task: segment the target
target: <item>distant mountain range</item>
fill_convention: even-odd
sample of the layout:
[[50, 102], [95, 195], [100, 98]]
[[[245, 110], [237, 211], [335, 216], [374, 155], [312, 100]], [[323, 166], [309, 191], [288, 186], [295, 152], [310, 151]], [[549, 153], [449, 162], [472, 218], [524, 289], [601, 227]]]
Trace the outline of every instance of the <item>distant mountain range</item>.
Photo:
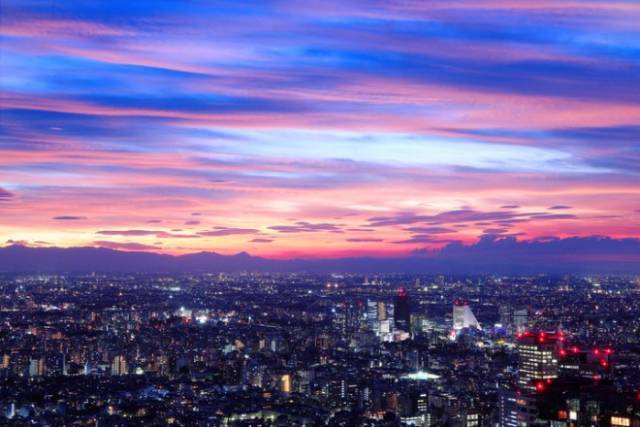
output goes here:
[[167, 255], [148, 252], [133, 252], [94, 247], [59, 248], [55, 247], [31, 247], [15, 245], [0, 248], [0, 273], [77, 273], [100, 272], [110, 273], [159, 272], [175, 273], [204, 272], [302, 272], [321, 273], [342, 272], [365, 273], [476, 273], [480, 274], [595, 273], [640, 274], [640, 239], [615, 239], [606, 237], [594, 236], [559, 239], [517, 240], [513, 238], [484, 237], [474, 244], [451, 243], [437, 251], [416, 251], [410, 256], [402, 258], [384, 258], [362, 257], [327, 259], [301, 259], [279, 260], [256, 257], [243, 252], [235, 255], [223, 255], [212, 252], [202, 252], [178, 256]]

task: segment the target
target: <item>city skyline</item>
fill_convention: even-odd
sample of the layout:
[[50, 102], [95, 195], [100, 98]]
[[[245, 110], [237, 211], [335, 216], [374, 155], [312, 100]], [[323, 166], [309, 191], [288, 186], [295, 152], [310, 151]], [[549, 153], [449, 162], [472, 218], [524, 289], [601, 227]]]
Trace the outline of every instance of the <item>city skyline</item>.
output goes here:
[[628, 1], [570, 1], [334, 2], [189, 2], [165, 1], [60, 3], [10, 0], [3, 2], [2, 43], [0, 178], [0, 245], [24, 244], [41, 247], [98, 247], [179, 255], [203, 251], [232, 254], [244, 251], [265, 258], [404, 257], [463, 246], [490, 254], [499, 241], [537, 257], [539, 249], [552, 259], [560, 241], [582, 248], [575, 262], [640, 258], [640, 64], [640, 4]]

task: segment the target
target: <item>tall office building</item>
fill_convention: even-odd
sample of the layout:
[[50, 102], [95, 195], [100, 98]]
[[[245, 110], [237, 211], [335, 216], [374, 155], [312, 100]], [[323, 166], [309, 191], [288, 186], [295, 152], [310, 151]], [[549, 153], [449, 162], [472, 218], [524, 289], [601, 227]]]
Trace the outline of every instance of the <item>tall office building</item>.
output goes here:
[[291, 375], [289, 374], [282, 374], [280, 380], [280, 391], [283, 393], [291, 393], [292, 389], [292, 384]]
[[376, 301], [371, 300], [367, 300], [367, 306], [366, 317], [368, 322], [371, 322], [377, 320], [377, 305]]
[[464, 328], [472, 328], [481, 329], [480, 325], [472, 311], [468, 303], [455, 300], [453, 306], [453, 329], [457, 331]]
[[29, 377], [44, 376], [45, 374], [45, 357], [32, 357], [29, 364]]
[[11, 357], [10, 355], [5, 353], [2, 357], [2, 361], [0, 365], [0, 368], [4, 369], [8, 369], [10, 366], [11, 361]]
[[519, 357], [518, 372], [518, 385], [525, 390], [533, 390], [542, 391], [546, 385], [546, 381], [554, 379], [558, 376], [558, 359], [557, 355], [561, 349], [563, 339], [561, 334], [540, 332], [526, 332], [518, 337], [517, 348]]
[[122, 355], [118, 355], [114, 357], [111, 366], [111, 374], [115, 376], [127, 375], [128, 369], [127, 363], [125, 357]]
[[392, 304], [386, 303], [382, 301], [368, 300], [367, 303], [367, 323], [370, 329], [376, 331], [380, 331], [380, 323], [385, 321], [394, 319], [394, 307]]
[[499, 427], [524, 427], [533, 425], [537, 417], [537, 412], [536, 399], [534, 395], [527, 395], [515, 390], [507, 389], [501, 389], [499, 392], [499, 416], [500, 418]]
[[394, 322], [395, 328], [406, 332], [410, 332], [411, 320], [411, 314], [409, 298], [405, 288], [400, 288], [397, 293], [395, 298], [394, 309]]
[[508, 329], [512, 333], [522, 333], [526, 328], [528, 320], [528, 312], [527, 308], [515, 308], [510, 304], [499, 307], [500, 321], [504, 327]]

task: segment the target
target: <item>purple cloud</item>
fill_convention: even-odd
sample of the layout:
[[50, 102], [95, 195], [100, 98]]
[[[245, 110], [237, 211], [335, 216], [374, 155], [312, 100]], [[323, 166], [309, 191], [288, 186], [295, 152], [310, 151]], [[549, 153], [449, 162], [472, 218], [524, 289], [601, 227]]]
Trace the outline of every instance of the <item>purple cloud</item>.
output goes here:
[[573, 206], [563, 205], [555, 205], [547, 208], [550, 210], [558, 210], [571, 209], [572, 207]]
[[109, 236], [140, 236], [155, 235], [163, 231], [146, 230], [136, 229], [131, 229], [129, 230], [105, 230], [97, 231], [96, 234], [104, 235]]
[[282, 233], [296, 233], [319, 232], [325, 231], [330, 232], [343, 232], [339, 225], [328, 223], [317, 223], [315, 224], [307, 222], [302, 221], [298, 221], [293, 225], [285, 225], [271, 226], [267, 228]]
[[107, 236], [154, 236], [157, 238], [200, 238], [201, 236], [194, 234], [175, 234], [183, 230], [175, 229], [171, 232], [167, 232], [159, 230], [152, 230], [132, 229], [129, 230], [102, 230], [95, 233], [97, 234]]
[[158, 238], [177, 238], [182, 239], [197, 238], [201, 238], [201, 236], [197, 234], [180, 234], [164, 232], [159, 232], [154, 235]]
[[65, 221], [86, 220], [87, 218], [83, 216], [64, 215], [62, 216], [57, 216], [52, 218], [53, 220], [64, 221]]
[[136, 251], [153, 250], [159, 249], [155, 246], [132, 242], [121, 243], [123, 242], [101, 241], [95, 241], [93, 245], [104, 248], [120, 250]]
[[547, 214], [542, 213], [538, 214], [531, 214], [531, 219], [536, 220], [558, 220], [573, 219], [577, 219], [577, 216], [572, 214]]
[[214, 227], [214, 230], [199, 232], [198, 235], [205, 237], [219, 237], [233, 235], [238, 235], [257, 234], [260, 232], [258, 229], [246, 228], [238, 228], [218, 227]]
[[442, 239], [434, 237], [427, 235], [414, 235], [408, 239], [396, 241], [391, 242], [397, 244], [417, 244], [421, 243], [436, 244], [449, 243], [453, 240], [447, 239]]
[[249, 241], [251, 243], [270, 243], [274, 241], [273, 239], [263, 238], [255, 238]]
[[503, 234], [508, 232], [510, 230], [507, 228], [489, 228], [484, 230], [483, 229], [483, 234], [492, 235], [499, 234]]
[[573, 219], [577, 216], [566, 214], [562, 215], [558, 214], [550, 214], [543, 212], [534, 212], [490, 211], [486, 212], [469, 209], [462, 209], [443, 212], [433, 215], [418, 215], [411, 213], [406, 213], [390, 216], [373, 217], [368, 219], [370, 227], [375, 227], [424, 223], [430, 225], [452, 224], [459, 223], [473, 223], [478, 226], [488, 226], [494, 221], [508, 222], [510, 221], [540, 219]]
[[440, 227], [410, 227], [405, 229], [405, 231], [409, 231], [413, 233], [430, 234], [438, 234], [455, 233], [458, 231], [452, 228]]
[[10, 192], [0, 187], [0, 202], [8, 200], [14, 197], [13, 193]]
[[196, 220], [189, 220], [184, 223], [184, 225], [199, 225], [200, 223], [200, 221]]
[[385, 240], [381, 238], [349, 238], [345, 240], [348, 242], [382, 242]]

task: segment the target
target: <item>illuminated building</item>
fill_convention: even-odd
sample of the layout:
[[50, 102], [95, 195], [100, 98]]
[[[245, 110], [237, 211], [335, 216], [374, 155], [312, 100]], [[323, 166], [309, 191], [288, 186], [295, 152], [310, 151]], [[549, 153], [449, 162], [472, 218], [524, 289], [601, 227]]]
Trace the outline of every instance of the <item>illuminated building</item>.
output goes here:
[[370, 329], [379, 334], [381, 330], [381, 323], [387, 321], [390, 323], [394, 318], [394, 305], [386, 303], [382, 301], [367, 300], [367, 323]]
[[558, 361], [557, 354], [561, 351], [563, 338], [560, 334], [540, 332], [536, 333], [530, 332], [525, 332], [518, 337], [517, 349], [519, 357], [518, 370], [518, 385], [524, 389], [539, 391], [544, 389], [546, 381], [554, 379], [558, 376]]
[[623, 416], [611, 416], [610, 421], [612, 427], [628, 427], [631, 425], [631, 421], [629, 417]]
[[292, 388], [291, 381], [291, 375], [289, 374], [285, 374], [281, 376], [281, 392], [286, 393], [290, 393]]
[[4, 369], [8, 369], [10, 365], [11, 359], [10, 355], [8, 354], [4, 354], [2, 358], [1, 368]]
[[535, 421], [537, 416], [536, 401], [534, 396], [524, 394], [518, 391], [504, 389], [499, 392], [499, 405], [500, 427], [523, 427], [532, 425]]
[[464, 328], [472, 328], [481, 329], [480, 325], [467, 302], [462, 302], [455, 300], [453, 307], [453, 329], [457, 331]]
[[111, 374], [115, 376], [127, 375], [128, 369], [127, 363], [125, 357], [121, 355], [114, 356], [111, 366]]
[[500, 314], [500, 320], [501, 324], [511, 332], [518, 333], [522, 333], [526, 328], [528, 320], [528, 310], [525, 308], [515, 309], [512, 305], [508, 305], [500, 306], [499, 312]]
[[33, 358], [30, 360], [29, 367], [29, 376], [31, 377], [40, 376], [44, 376], [45, 374], [45, 360], [42, 356], [38, 358]]
[[610, 358], [613, 354], [613, 349], [609, 347], [601, 348], [594, 348], [590, 350], [583, 350], [576, 346], [572, 346], [560, 351], [559, 366], [559, 375], [565, 377], [579, 377], [588, 379], [599, 380], [606, 379], [611, 376], [612, 371]]

